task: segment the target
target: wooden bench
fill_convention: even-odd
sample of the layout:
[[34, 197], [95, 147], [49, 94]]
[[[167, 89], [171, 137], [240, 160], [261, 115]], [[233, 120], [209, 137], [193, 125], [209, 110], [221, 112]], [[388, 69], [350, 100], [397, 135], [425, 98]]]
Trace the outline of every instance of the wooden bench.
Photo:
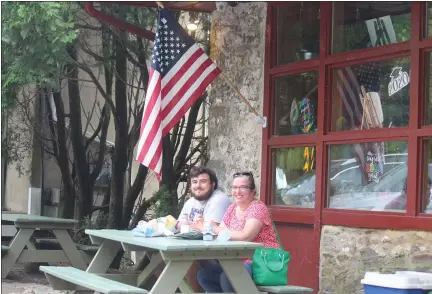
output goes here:
[[285, 285], [283, 286], [257, 286], [260, 292], [265, 292], [271, 294], [275, 293], [274, 294], [278, 293], [283, 294], [292, 294], [309, 293], [313, 292], [313, 289], [305, 287], [299, 286], [289, 285]]
[[77, 286], [81, 286], [81, 287], [102, 293], [111, 294], [129, 293], [132, 294], [142, 294], [149, 293], [145, 290], [115, 281], [72, 267], [41, 266], [39, 270], [43, 271], [54, 290], [79, 290]]

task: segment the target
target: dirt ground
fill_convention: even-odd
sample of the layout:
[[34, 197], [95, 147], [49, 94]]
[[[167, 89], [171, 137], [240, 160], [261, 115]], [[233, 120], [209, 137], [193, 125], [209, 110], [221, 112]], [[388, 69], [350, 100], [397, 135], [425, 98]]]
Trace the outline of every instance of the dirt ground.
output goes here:
[[67, 291], [56, 291], [52, 289], [48, 282], [43, 273], [30, 273], [32, 274], [25, 273], [23, 268], [14, 268], [9, 274], [6, 279], [2, 279], [1, 284], [1, 293], [6, 294], [52, 294], [67, 293]]

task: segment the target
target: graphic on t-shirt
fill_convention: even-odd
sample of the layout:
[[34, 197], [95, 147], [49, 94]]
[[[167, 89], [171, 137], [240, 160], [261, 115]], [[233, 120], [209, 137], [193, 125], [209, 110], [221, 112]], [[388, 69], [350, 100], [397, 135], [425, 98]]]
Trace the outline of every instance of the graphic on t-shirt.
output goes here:
[[192, 222], [194, 221], [195, 217], [202, 216], [203, 216], [204, 208], [193, 208], [192, 207], [191, 212], [189, 216], [189, 221]]

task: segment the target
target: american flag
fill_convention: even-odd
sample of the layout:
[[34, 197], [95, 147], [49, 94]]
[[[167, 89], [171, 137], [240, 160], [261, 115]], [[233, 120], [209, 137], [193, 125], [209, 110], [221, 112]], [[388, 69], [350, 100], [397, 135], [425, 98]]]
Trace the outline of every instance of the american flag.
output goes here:
[[159, 180], [161, 176], [162, 160], [162, 140], [202, 94], [206, 88], [219, 74], [220, 70], [179, 24], [167, 9], [159, 9], [157, 29], [149, 76], [149, 80], [141, 126], [140, 134], [137, 151], [137, 160], [155, 172]]
[[351, 128], [360, 128], [362, 121], [363, 107], [360, 98], [359, 94], [361, 93], [360, 89], [360, 85], [358, 81], [357, 77], [353, 70], [349, 67], [345, 67], [336, 69], [334, 77], [336, 85], [337, 91], [342, 102], [342, 113], [350, 129]]
[[[380, 93], [380, 69], [378, 63], [373, 62], [371, 63], [364, 63], [353, 68], [349, 67], [339, 68], [335, 70], [335, 75], [334, 75], [337, 91], [342, 103], [342, 114], [349, 128], [353, 129], [368, 128], [366, 121], [363, 121], [363, 111], [364, 111], [360, 97], [361, 93], [361, 85], [365, 88], [366, 93], [376, 92]], [[367, 156], [367, 152], [370, 151], [374, 144], [366, 143], [352, 145], [352, 153], [364, 173], [363, 182], [365, 185], [368, 181], [365, 170]]]
[[[336, 68], [334, 77], [338, 94], [342, 103], [342, 115], [344, 118], [349, 129], [359, 129], [362, 123], [363, 107], [360, 98], [360, 84], [354, 71], [350, 67]], [[352, 155], [360, 166], [363, 175], [362, 180], [363, 184], [367, 183], [366, 180], [366, 173], [363, 171], [366, 163], [366, 153], [367, 147], [363, 144], [352, 144]]]

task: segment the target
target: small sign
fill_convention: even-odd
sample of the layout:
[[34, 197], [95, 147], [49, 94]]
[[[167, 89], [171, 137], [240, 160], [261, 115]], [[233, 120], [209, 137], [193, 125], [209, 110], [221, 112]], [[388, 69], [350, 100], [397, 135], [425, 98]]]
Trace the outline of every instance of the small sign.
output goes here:
[[368, 182], [379, 182], [379, 178], [382, 174], [383, 172], [380, 157], [376, 154], [370, 151], [368, 151], [366, 160], [365, 169], [368, 178]]
[[410, 83], [410, 77], [408, 73], [402, 70], [402, 67], [394, 67], [390, 75], [391, 79], [388, 85], [388, 92], [389, 96], [393, 95], [405, 87]]

